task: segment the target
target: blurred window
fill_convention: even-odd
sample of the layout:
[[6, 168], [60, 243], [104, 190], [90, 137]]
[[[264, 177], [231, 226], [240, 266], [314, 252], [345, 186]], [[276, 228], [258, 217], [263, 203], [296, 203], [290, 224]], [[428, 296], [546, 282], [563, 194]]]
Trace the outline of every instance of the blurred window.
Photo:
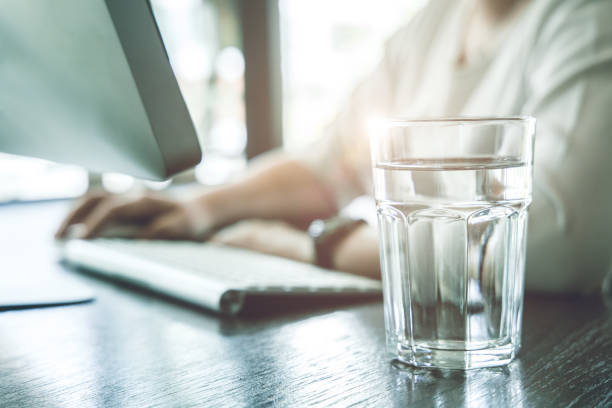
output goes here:
[[426, 0], [280, 0], [281, 53], [283, 73], [283, 134], [285, 146], [290, 149], [304, 145], [320, 134], [321, 129], [330, 121], [359, 79], [372, 70], [382, 55], [385, 40], [423, 6]]
[[204, 162], [195, 168], [195, 178], [203, 184], [212, 185], [223, 183], [246, 166], [246, 157], [245, 152], [247, 139], [245, 120], [244, 95], [244, 76], [245, 64], [241, 46], [241, 34], [236, 1], [220, 0], [150, 0], [175, 74], [194, 123], [204, 151]]

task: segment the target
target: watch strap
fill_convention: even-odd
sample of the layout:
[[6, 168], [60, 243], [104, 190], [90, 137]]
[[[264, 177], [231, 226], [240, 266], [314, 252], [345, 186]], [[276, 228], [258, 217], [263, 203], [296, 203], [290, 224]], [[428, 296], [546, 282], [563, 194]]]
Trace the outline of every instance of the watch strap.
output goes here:
[[324, 268], [333, 269], [333, 257], [334, 251], [340, 242], [345, 238], [359, 226], [365, 224], [365, 220], [342, 216], [337, 216], [324, 220], [319, 219], [312, 222], [309, 227], [308, 231], [314, 242], [316, 260], [316, 264]]

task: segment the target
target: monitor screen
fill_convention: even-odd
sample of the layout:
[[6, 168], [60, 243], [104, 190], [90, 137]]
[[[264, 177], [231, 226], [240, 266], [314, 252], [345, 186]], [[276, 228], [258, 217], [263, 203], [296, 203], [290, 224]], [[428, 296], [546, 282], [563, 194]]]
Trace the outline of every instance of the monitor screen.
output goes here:
[[0, 90], [0, 151], [81, 165], [95, 171], [113, 171], [153, 180], [164, 179], [201, 161], [201, 154], [195, 130], [174, 76], [148, 0], [27, 0], [3, 0], [0, 16]]

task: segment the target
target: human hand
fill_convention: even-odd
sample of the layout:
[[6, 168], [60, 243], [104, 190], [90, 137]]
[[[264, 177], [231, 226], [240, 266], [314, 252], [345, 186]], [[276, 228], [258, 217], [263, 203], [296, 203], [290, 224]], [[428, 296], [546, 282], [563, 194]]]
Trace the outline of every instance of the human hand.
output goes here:
[[200, 239], [212, 225], [210, 217], [200, 203], [181, 201], [148, 194], [137, 196], [106, 194], [89, 194], [69, 213], [56, 233], [56, 239], [71, 238], [91, 238], [101, 236], [112, 236], [117, 234], [112, 232], [113, 227], [130, 226], [130, 230], [123, 229], [121, 236], [125, 237], [147, 239]]
[[311, 263], [314, 262], [314, 246], [311, 238], [306, 232], [293, 227], [285, 222], [253, 219], [249, 219], [234, 224], [223, 229], [218, 232], [211, 237], [210, 241], [232, 246], [283, 257], [303, 262]]

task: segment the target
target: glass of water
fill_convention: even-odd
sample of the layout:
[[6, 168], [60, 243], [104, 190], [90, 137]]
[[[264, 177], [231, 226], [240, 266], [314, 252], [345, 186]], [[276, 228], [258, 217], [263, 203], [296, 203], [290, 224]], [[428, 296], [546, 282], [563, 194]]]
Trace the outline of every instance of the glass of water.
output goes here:
[[399, 361], [413, 366], [464, 369], [504, 365], [514, 358], [520, 347], [524, 273], [528, 210], [531, 201], [535, 119], [530, 117], [502, 118], [452, 118], [420, 120], [393, 119], [376, 122], [371, 128], [371, 144], [375, 198], [377, 207], [387, 347]]

